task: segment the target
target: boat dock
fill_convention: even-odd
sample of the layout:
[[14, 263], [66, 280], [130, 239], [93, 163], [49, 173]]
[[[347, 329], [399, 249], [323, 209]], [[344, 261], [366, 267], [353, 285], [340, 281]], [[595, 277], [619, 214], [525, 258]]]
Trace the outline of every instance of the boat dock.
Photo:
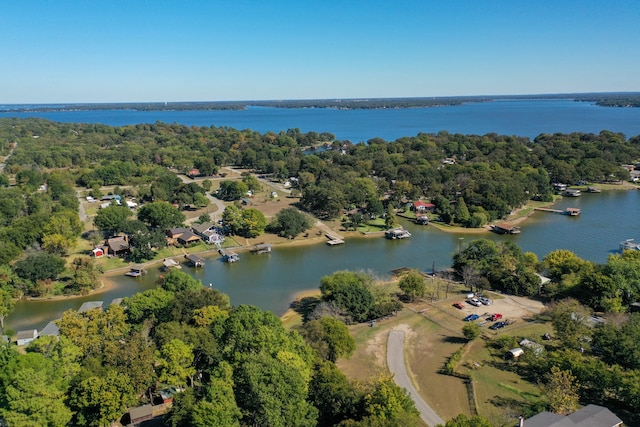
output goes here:
[[533, 209], [537, 211], [556, 213], [572, 216], [577, 216], [581, 214], [581, 210], [578, 208], [565, 208], [564, 210], [548, 208], [539, 208], [537, 207]]
[[336, 234], [331, 233], [327, 233], [324, 235], [328, 238], [327, 244], [331, 246], [340, 245], [345, 243], [344, 239], [340, 236]]
[[409, 231], [402, 229], [404, 228], [398, 227], [400, 228], [396, 228], [385, 231], [385, 236], [386, 238], [394, 240], [399, 239], [403, 239], [411, 237], [411, 233]]

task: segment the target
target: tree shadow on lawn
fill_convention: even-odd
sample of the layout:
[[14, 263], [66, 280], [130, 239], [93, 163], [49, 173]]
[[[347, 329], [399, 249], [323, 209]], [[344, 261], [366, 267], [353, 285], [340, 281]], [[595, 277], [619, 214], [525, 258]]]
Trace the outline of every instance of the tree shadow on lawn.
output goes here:
[[319, 296], [312, 296], [310, 297], [305, 297], [301, 299], [294, 301], [290, 304], [290, 308], [300, 315], [306, 320], [310, 314], [322, 300]]
[[450, 336], [441, 335], [444, 337], [440, 340], [444, 343], [457, 344], [463, 345], [461, 344], [464, 344], [468, 342], [467, 338], [462, 337]]

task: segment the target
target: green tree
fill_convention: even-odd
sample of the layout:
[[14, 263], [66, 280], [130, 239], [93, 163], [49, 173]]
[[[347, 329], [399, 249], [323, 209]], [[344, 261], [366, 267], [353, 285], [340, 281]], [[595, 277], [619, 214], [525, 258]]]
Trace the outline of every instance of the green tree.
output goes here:
[[209, 384], [206, 387], [204, 397], [193, 407], [193, 426], [200, 427], [227, 427], [240, 426], [240, 421], [242, 414], [235, 401], [231, 366], [223, 361], [216, 369]]
[[578, 392], [579, 386], [571, 372], [562, 370], [556, 366], [553, 366], [547, 376], [547, 381], [544, 388], [547, 398], [548, 398], [551, 411], [558, 414], [565, 415], [574, 411], [579, 407], [579, 396]]
[[589, 327], [589, 320], [591, 316], [590, 310], [586, 307], [581, 305], [577, 300], [571, 299], [565, 299], [554, 304], [548, 309], [554, 329], [556, 334], [568, 348], [575, 349], [579, 349], [585, 347], [586, 343], [585, 339], [590, 339], [593, 330]]
[[464, 336], [470, 341], [471, 341], [477, 338], [481, 335], [481, 331], [480, 327], [477, 323], [473, 322], [469, 322], [463, 326], [462, 331]]
[[355, 350], [355, 340], [350, 334], [348, 328], [343, 322], [331, 317], [324, 317], [321, 319], [308, 321], [301, 327], [300, 332], [310, 346], [316, 350], [322, 359], [334, 362], [340, 357], [350, 357]]
[[306, 399], [308, 392], [308, 381], [299, 369], [267, 354], [249, 354], [244, 361], [234, 372], [234, 376], [236, 395], [244, 414], [243, 423], [250, 425], [266, 425], [274, 427], [291, 427], [316, 426], [317, 410]]
[[235, 180], [232, 181], [228, 180], [220, 182], [220, 186], [218, 192], [219, 197], [224, 200], [228, 200], [231, 201], [235, 200], [239, 200], [245, 196], [249, 189], [247, 185], [244, 182]]
[[96, 269], [94, 261], [89, 257], [76, 257], [72, 262], [72, 268], [73, 274], [70, 286], [74, 293], [85, 294], [91, 290], [96, 288], [98, 284], [98, 270]]
[[317, 364], [315, 371], [309, 386], [309, 398], [311, 403], [319, 410], [318, 423], [319, 426], [328, 426], [337, 425], [342, 421], [357, 417], [359, 406], [360, 396], [355, 387], [351, 384], [347, 378], [334, 363], [325, 361]]
[[417, 423], [419, 414], [415, 406], [413, 401], [406, 390], [396, 385], [391, 376], [382, 376], [375, 379], [365, 386], [364, 403], [364, 409], [366, 416], [384, 421], [390, 421], [408, 416], [414, 420], [409, 425]]
[[134, 392], [127, 375], [122, 374], [113, 369], [109, 369], [106, 374], [98, 376], [92, 376], [82, 381], [72, 388], [69, 400], [69, 406], [74, 409], [76, 422], [78, 425], [99, 427], [112, 425], [119, 418], [129, 405], [135, 401]]
[[397, 225], [394, 206], [392, 204], [388, 204], [386, 211], [385, 220], [385, 226], [387, 229], [391, 229]]
[[182, 271], [177, 269], [171, 269], [164, 277], [162, 280], [162, 288], [168, 291], [177, 292], [188, 290], [199, 290], [202, 286], [201, 281]]
[[311, 227], [311, 221], [308, 216], [296, 209], [297, 208], [290, 207], [281, 210], [272, 221], [268, 228], [282, 237], [293, 238]]
[[237, 234], [241, 232], [243, 224], [242, 217], [242, 210], [234, 205], [229, 205], [225, 207], [222, 216], [222, 220], [224, 224], [228, 229], [231, 234]]
[[197, 371], [193, 365], [194, 359], [193, 347], [178, 339], [173, 339], [162, 347], [156, 354], [157, 364], [160, 371], [159, 378], [164, 383], [183, 387], [187, 385], [187, 378], [191, 386], [193, 386], [193, 377]]
[[38, 252], [28, 256], [24, 259], [17, 262], [14, 269], [17, 275], [22, 278], [35, 282], [39, 280], [49, 280], [54, 279], [64, 270], [65, 262], [64, 260], [55, 255], [44, 252]]
[[251, 238], [256, 237], [264, 232], [266, 227], [267, 223], [266, 219], [264, 215], [260, 210], [253, 208], [243, 209], [241, 214], [242, 220], [242, 224], [240, 234], [246, 237]]
[[114, 204], [98, 210], [93, 221], [94, 225], [101, 231], [106, 234], [111, 235], [116, 234], [122, 231], [125, 223], [132, 214], [131, 210], [127, 207]]
[[138, 212], [138, 219], [146, 223], [152, 228], [157, 228], [164, 230], [182, 225], [186, 218], [184, 214], [177, 208], [166, 202], [154, 202], [143, 205]]
[[157, 289], [151, 289], [141, 293], [137, 293], [132, 296], [125, 299], [122, 304], [126, 307], [129, 321], [135, 324], [141, 323], [147, 319], [158, 322], [167, 320], [171, 309], [174, 298], [174, 293], [161, 288]]
[[42, 354], [30, 353], [16, 360], [16, 365], [12, 367], [8, 373], [7, 381], [4, 385], [4, 394], [2, 416], [8, 425], [25, 426], [43, 426], [62, 427], [67, 425], [71, 419], [73, 413], [64, 403], [67, 388], [60, 373], [54, 369], [52, 361], [45, 358]]
[[[445, 423], [444, 427], [493, 427], [493, 425], [485, 418], [481, 416], [476, 415], [469, 417], [465, 414], [460, 414]], [[440, 423], [437, 427], [443, 427]]]
[[464, 198], [460, 197], [457, 201], [454, 216], [456, 222], [465, 226], [469, 226], [468, 225], [471, 219], [471, 215], [470, 214]]
[[408, 300], [412, 302], [420, 299], [424, 297], [426, 293], [426, 286], [424, 276], [418, 271], [412, 269], [400, 279], [398, 286]]
[[4, 333], [4, 321], [7, 316], [12, 312], [15, 306], [15, 303], [11, 294], [7, 291], [3, 289], [0, 289], [0, 328]]

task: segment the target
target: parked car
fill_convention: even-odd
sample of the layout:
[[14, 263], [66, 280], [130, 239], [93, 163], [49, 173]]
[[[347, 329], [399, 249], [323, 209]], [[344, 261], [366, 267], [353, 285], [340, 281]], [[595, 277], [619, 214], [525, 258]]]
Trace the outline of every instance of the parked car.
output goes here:
[[509, 324], [505, 321], [499, 321], [490, 326], [490, 329], [495, 330], [502, 328], [508, 325]]
[[464, 305], [460, 302], [455, 302], [457, 303], [453, 303], [453, 305], [455, 308], [462, 309], [464, 308]]
[[477, 320], [480, 316], [476, 314], [471, 314], [467, 316], [462, 320], [465, 321], [473, 321]]
[[497, 313], [493, 313], [488, 319], [490, 321], [496, 321], [502, 319], [502, 314]]
[[466, 302], [471, 305], [478, 307], [482, 305], [482, 304], [478, 299], [474, 298], [467, 300]]
[[491, 305], [492, 301], [490, 299], [483, 297], [479, 297], [478, 300], [484, 305]]

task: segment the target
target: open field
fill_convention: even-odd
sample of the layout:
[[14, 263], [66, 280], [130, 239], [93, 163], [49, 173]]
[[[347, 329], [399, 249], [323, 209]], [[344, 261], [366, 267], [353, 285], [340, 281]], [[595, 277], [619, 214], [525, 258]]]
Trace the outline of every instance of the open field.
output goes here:
[[537, 387], [510, 371], [500, 369], [504, 362], [502, 355], [488, 346], [491, 340], [500, 335], [510, 335], [539, 341], [542, 334], [552, 331], [550, 325], [535, 321], [536, 314], [545, 309], [540, 302], [526, 298], [486, 293], [494, 302], [489, 306], [474, 307], [465, 303], [462, 310], [452, 307], [453, 302], [464, 301], [464, 294], [452, 288], [452, 292], [459, 292], [446, 299], [429, 303], [411, 304], [397, 316], [378, 322], [372, 328], [368, 323], [349, 327], [357, 343], [356, 353], [348, 360], [339, 360], [338, 365], [349, 378], [362, 379], [382, 371], [387, 372], [385, 359], [387, 338], [390, 330], [399, 329], [405, 331], [405, 356], [409, 375], [425, 401], [446, 421], [460, 413], [471, 414], [472, 409], [464, 379], [441, 374], [440, 371], [450, 356], [466, 342], [462, 335], [463, 317], [474, 312], [480, 315], [497, 312], [515, 323], [497, 331], [488, 330], [489, 322], [482, 327], [484, 337], [470, 344], [458, 368], [458, 372], [473, 375], [478, 413], [490, 419], [496, 425], [510, 425], [517, 421], [521, 405], [531, 399], [537, 398], [539, 394]]

